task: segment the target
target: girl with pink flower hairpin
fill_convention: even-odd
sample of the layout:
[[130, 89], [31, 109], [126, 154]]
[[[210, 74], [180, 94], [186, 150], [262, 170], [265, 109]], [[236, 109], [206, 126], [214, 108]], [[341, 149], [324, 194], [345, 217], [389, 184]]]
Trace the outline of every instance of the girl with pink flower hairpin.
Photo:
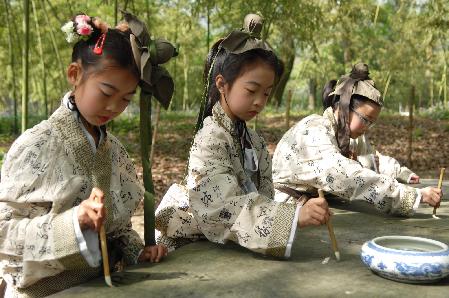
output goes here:
[[61, 28], [67, 35], [67, 41], [74, 42], [72, 60], [67, 70], [67, 77], [73, 89], [63, 96], [60, 107], [49, 118], [23, 133], [14, 143], [7, 154], [1, 171], [0, 195], [0, 270], [6, 283], [6, 297], [40, 297], [52, 294], [100, 275], [102, 271], [98, 237], [98, 231], [101, 225], [105, 226], [109, 252], [109, 262], [112, 268], [118, 263], [133, 264], [140, 262], [158, 262], [168, 253], [164, 245], [144, 246], [140, 236], [131, 228], [131, 218], [145, 191], [137, 177], [134, 166], [122, 144], [106, 130], [106, 124], [123, 112], [133, 98], [142, 75], [133, 52], [133, 32], [124, 22], [117, 28], [110, 28], [98, 19], [83, 15], [78, 15], [65, 25]]

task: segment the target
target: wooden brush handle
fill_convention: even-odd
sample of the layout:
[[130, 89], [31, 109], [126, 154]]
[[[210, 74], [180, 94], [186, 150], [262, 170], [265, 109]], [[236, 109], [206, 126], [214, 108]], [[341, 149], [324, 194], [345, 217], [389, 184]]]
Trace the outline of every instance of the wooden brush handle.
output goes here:
[[109, 261], [107, 248], [106, 235], [105, 230], [103, 224], [100, 229], [100, 233], [99, 234], [100, 236], [101, 250], [103, 262], [103, 267], [105, 277], [106, 276], [110, 276]]
[[[103, 269], [105, 277], [108, 276], [110, 276], [109, 261], [107, 246], [105, 229], [103, 223], [100, 228], [99, 234], [100, 240], [101, 251], [102, 255], [103, 263]], [[98, 198], [96, 196], [95, 201], [98, 202], [99, 202]]]
[[[330, 217], [327, 223], [327, 226], [329, 234], [331, 240], [332, 246], [333, 251], [336, 252], [338, 251], [338, 247], [334, 232]], [[324, 193], [322, 189], [318, 189], [318, 194], [320, 198], [325, 198]]]
[[[441, 189], [442, 188], [442, 184], [445, 171], [445, 168], [444, 167], [440, 169], [440, 175], [438, 185], [438, 189]], [[435, 207], [434, 205], [433, 214], [434, 215], [436, 215], [436, 212], [437, 208], [441, 205], [438, 203]]]

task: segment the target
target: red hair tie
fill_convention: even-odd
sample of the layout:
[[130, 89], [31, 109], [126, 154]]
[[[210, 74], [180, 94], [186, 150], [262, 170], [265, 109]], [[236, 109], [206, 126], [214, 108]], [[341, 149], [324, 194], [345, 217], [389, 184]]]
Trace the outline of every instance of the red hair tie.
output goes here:
[[102, 55], [104, 43], [106, 35], [106, 33], [103, 33], [99, 38], [96, 43], [94, 49], [93, 47], [93, 52], [97, 55]]

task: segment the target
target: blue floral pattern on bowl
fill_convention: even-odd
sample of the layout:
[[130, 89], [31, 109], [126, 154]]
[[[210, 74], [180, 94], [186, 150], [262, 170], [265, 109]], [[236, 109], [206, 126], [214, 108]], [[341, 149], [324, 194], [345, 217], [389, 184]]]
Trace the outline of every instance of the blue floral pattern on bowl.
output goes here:
[[[433, 240], [419, 237], [397, 236], [384, 236], [368, 241], [362, 246], [361, 255], [362, 262], [374, 272], [383, 277], [397, 281], [412, 283], [427, 283], [434, 282], [449, 275], [449, 248], [446, 244]], [[414, 248], [420, 247], [422, 251]], [[408, 245], [413, 248], [409, 249]]]

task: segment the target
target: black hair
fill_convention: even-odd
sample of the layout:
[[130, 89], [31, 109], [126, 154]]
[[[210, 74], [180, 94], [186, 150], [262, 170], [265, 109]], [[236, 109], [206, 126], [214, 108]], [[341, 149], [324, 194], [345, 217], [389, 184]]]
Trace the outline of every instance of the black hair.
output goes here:
[[[102, 34], [101, 29], [96, 26], [94, 22], [95, 18], [91, 18], [87, 23], [91, 26], [93, 30], [87, 40], [80, 39], [73, 47], [72, 56], [72, 62], [80, 62], [85, 71], [93, 67], [94, 71], [100, 71], [101, 61], [108, 61], [130, 71], [138, 78], [140, 77], [139, 71], [134, 59], [130, 41], [130, 36], [131, 32], [127, 27], [125, 30], [121, 30], [113, 28], [108, 28], [105, 37], [101, 55], [95, 54], [93, 50]], [[71, 110], [77, 110], [75, 102], [74, 96], [70, 96], [68, 101], [72, 104]], [[72, 20], [75, 24], [75, 15]], [[84, 13], [78, 13], [77, 15], [84, 15]]]
[[208, 91], [207, 95], [207, 101], [204, 112], [200, 120], [201, 122], [208, 116], [212, 115], [212, 109], [215, 104], [220, 98], [220, 92], [216, 86], [215, 79], [220, 74], [223, 76], [227, 84], [231, 87], [236, 79], [240, 76], [245, 67], [254, 63], [257, 61], [262, 61], [271, 67], [275, 74], [275, 78], [274, 87], [275, 87], [283, 73], [283, 65], [280, 59], [276, 56], [274, 52], [258, 48], [246, 51], [242, 53], [238, 54], [229, 53], [219, 47], [223, 39], [219, 39], [212, 47], [208, 54], [204, 69], [204, 82]]
[[334, 108], [335, 103], [334, 101], [336, 96], [334, 95], [329, 95], [330, 93], [334, 91], [337, 83], [337, 80], [329, 80], [325, 85], [322, 92], [322, 100], [323, 108], [325, 111], [328, 107], [332, 106]]
[[99, 66], [99, 64], [103, 59], [107, 59], [107, 60], [117, 64], [118, 66], [129, 70], [139, 78], [139, 72], [136, 63], [135, 63], [130, 41], [130, 30], [122, 31], [118, 29], [108, 28], [105, 38], [103, 48], [103, 53], [100, 55], [95, 54], [93, 50], [102, 33], [100, 29], [96, 27], [94, 23], [91, 20], [88, 24], [92, 26], [93, 31], [87, 40], [80, 40], [74, 45], [72, 55], [72, 62], [80, 61], [84, 69], [94, 66]]

